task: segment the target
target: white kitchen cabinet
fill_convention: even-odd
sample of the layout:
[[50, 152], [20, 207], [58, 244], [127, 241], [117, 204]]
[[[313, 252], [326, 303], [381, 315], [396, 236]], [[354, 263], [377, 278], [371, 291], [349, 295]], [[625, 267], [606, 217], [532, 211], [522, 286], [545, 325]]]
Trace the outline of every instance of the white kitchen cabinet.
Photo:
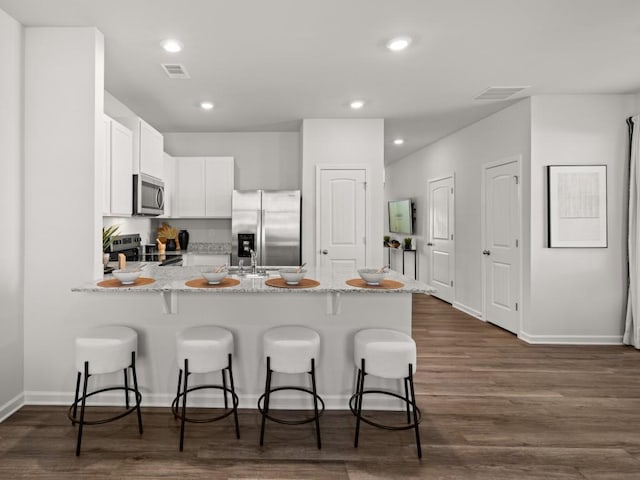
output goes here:
[[175, 178], [174, 167], [175, 163], [174, 158], [165, 152], [163, 155], [163, 159], [164, 165], [163, 164], [164, 196], [164, 213], [161, 217], [170, 217], [175, 210], [174, 204], [175, 202]]
[[164, 147], [162, 134], [156, 130], [150, 125], [140, 118], [136, 117], [132, 118], [123, 118], [117, 119], [133, 131], [133, 174], [143, 173], [159, 179], [164, 179]]
[[231, 202], [234, 183], [234, 157], [175, 157], [175, 206], [174, 217], [219, 218], [231, 218]]
[[105, 115], [103, 119], [105, 132], [105, 152], [104, 177], [103, 214], [109, 216], [132, 216], [132, 168], [133, 146], [133, 134], [127, 127]]

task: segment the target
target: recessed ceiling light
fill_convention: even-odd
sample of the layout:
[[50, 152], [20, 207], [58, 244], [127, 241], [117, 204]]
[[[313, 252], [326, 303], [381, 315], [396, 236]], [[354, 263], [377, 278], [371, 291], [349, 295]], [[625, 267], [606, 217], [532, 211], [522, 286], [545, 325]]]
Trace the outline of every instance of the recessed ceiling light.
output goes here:
[[396, 37], [398, 38], [391, 39], [386, 45], [388, 49], [395, 52], [405, 50], [411, 43], [411, 38], [407, 37]]
[[170, 53], [176, 53], [181, 51], [183, 47], [182, 43], [177, 40], [173, 39], [167, 39], [162, 42], [162, 46], [164, 50]]
[[353, 100], [355, 101], [351, 101], [349, 105], [351, 109], [361, 109], [365, 104], [366, 103], [362, 100]]
[[393, 140], [393, 143], [396, 145], [400, 145], [404, 144], [404, 139], [400, 138], [397, 138]]
[[204, 101], [200, 103], [200, 107], [204, 110], [210, 110], [214, 108], [214, 104], [212, 102], [208, 101]]

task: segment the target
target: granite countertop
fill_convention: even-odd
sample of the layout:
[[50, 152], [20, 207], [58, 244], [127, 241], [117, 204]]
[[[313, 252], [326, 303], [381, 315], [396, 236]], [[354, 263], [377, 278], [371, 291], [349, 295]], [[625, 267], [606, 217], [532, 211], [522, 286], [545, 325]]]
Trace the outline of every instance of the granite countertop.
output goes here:
[[[212, 294], [235, 293], [350, 293], [358, 294], [432, 293], [433, 289], [424, 283], [409, 278], [391, 270], [385, 278], [401, 282], [405, 286], [395, 289], [365, 288], [355, 287], [347, 284], [346, 280], [360, 278], [356, 272], [337, 273], [329, 270], [308, 268], [305, 278], [319, 281], [319, 285], [312, 288], [277, 288], [265, 284], [265, 280], [281, 278], [276, 271], [270, 271], [268, 277], [252, 278], [231, 274], [227, 275], [241, 282], [236, 286], [221, 288], [203, 288], [189, 287], [184, 283], [190, 280], [202, 278], [201, 273], [202, 267], [174, 267], [170, 266], [160, 267], [155, 263], [141, 263], [142, 277], [152, 278], [156, 281], [147, 285], [135, 286], [123, 286], [115, 288], [104, 288], [96, 284], [104, 279], [92, 281], [71, 290], [77, 292], [186, 292]], [[105, 275], [104, 280], [111, 279], [113, 275]]]

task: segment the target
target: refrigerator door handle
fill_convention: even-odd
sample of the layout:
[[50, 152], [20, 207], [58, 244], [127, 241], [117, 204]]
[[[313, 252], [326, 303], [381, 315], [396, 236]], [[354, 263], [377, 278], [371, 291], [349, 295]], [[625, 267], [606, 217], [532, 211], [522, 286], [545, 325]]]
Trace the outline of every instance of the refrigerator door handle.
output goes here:
[[265, 265], [265, 249], [266, 241], [264, 217], [264, 210], [258, 210], [258, 233], [260, 238], [258, 240], [259, 248], [257, 251], [259, 252], [258, 261], [258, 265]]

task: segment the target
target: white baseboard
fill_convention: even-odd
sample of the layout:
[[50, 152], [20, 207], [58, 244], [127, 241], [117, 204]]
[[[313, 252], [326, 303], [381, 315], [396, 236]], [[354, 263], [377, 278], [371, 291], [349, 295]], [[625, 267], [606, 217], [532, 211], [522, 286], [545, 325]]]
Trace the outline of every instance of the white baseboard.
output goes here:
[[578, 335], [534, 335], [524, 332], [520, 332], [518, 338], [530, 344], [552, 344], [575, 345], [622, 345], [622, 336], [613, 335], [609, 336], [605, 335], [600, 336]]
[[24, 398], [24, 393], [20, 393], [12, 399], [0, 407], [0, 423], [1, 423], [18, 410], [25, 405]]
[[[52, 392], [30, 391], [25, 393], [23, 405], [42, 405], [69, 406], [74, 400], [74, 392]], [[287, 393], [279, 392], [270, 399], [270, 408], [279, 409], [308, 409], [313, 407], [311, 396], [301, 393]], [[395, 398], [369, 395], [366, 398], [366, 407], [384, 410], [395, 410], [403, 408], [403, 404]], [[174, 399], [174, 394], [146, 393], [142, 391], [142, 407], [169, 407]], [[121, 406], [123, 402], [123, 392], [107, 392], [91, 397], [90, 404], [94, 406]], [[189, 405], [206, 407], [215, 404], [222, 404], [222, 395], [217, 392], [209, 395], [200, 393], [189, 395]], [[327, 410], [347, 410], [350, 395], [321, 395]], [[239, 408], [256, 409], [259, 395], [255, 394], [239, 394]]]
[[483, 315], [482, 312], [476, 310], [472, 308], [458, 302], [453, 302], [452, 307], [472, 316], [484, 321]]

